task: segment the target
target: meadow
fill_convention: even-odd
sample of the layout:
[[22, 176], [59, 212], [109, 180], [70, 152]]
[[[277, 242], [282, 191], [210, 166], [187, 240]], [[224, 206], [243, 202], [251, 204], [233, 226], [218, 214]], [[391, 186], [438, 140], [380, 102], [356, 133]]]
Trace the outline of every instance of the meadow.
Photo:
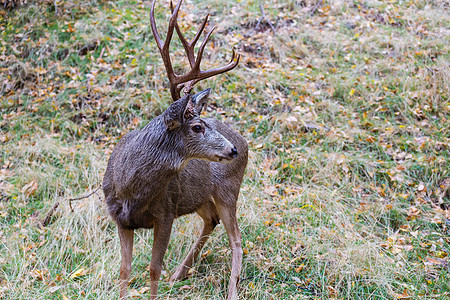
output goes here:
[[[201, 82], [195, 90], [214, 89], [205, 116], [219, 118], [240, 132], [249, 141], [249, 161], [238, 204], [238, 217], [243, 239], [244, 257], [239, 293], [241, 299], [450, 299], [449, 253], [450, 249], [450, 113], [449, 92], [450, 66], [450, 7], [448, 1], [403, 0], [271, 0], [184, 0], [178, 20], [183, 31], [191, 38], [206, 14], [212, 14], [207, 27], [218, 26], [205, 50], [202, 69], [224, 65], [230, 58], [232, 47], [242, 56], [237, 69]], [[120, 251], [115, 223], [107, 215], [101, 190], [88, 197], [72, 201], [99, 188], [111, 152], [121, 135], [142, 127], [167, 108], [171, 100], [165, 70], [150, 29], [149, 16], [151, 1], [47, 0], [23, 1], [1, 0], [0, 15], [0, 299], [117, 299]], [[226, 233], [222, 225], [217, 226], [186, 280], [171, 285], [167, 281], [201, 231], [201, 218], [191, 215], [176, 219], [159, 288], [160, 299], [224, 299], [232, 261]], [[138, 230], [135, 239], [130, 296], [137, 299], [148, 299], [152, 236], [151, 230]], [[165, 32], [170, 14], [169, 1], [156, 1], [156, 19], [160, 33]], [[171, 49], [175, 70], [185, 72], [188, 66], [181, 43], [174, 39]]]

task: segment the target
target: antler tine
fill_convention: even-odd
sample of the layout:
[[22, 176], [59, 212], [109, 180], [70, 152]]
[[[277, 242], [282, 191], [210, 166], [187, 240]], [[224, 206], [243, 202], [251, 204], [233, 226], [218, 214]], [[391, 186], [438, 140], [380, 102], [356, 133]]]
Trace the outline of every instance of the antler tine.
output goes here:
[[219, 74], [224, 73], [233, 69], [237, 66], [240, 60], [240, 54], [236, 55], [235, 51], [236, 50], [232, 49], [232, 57], [229, 63], [226, 65], [222, 67], [205, 71], [200, 71], [199, 77], [190, 81], [186, 83], [182, 86], [181, 85], [180, 90], [184, 88], [184, 93], [188, 93], [193, 89], [194, 85], [200, 81]]
[[[191, 68], [194, 68], [195, 63], [194, 48], [200, 36], [204, 29], [209, 18], [209, 14], [208, 14], [203, 21], [192, 41], [188, 42], [185, 38], [178, 24], [178, 22], [176, 22], [175, 27], [178, 36], [185, 50], [185, 52], [188, 58]], [[170, 5], [171, 11], [173, 12], [174, 10], [172, 1], [171, 0]]]
[[[156, 0], [154, 0], [152, 4], [150, 16], [151, 27], [166, 69], [170, 83], [170, 89], [173, 100], [175, 101], [180, 98], [181, 90], [189, 94], [195, 84], [202, 80], [228, 71], [236, 67], [239, 62], [240, 56], [236, 54], [233, 48], [233, 51], [231, 61], [226, 65], [222, 67], [205, 71], [201, 71], [200, 66], [205, 47], [209, 39], [215, 28], [214, 26], [207, 34], [199, 48], [196, 59], [194, 48], [202, 33], [205, 27], [209, 17], [209, 14], [206, 16], [193, 39], [189, 43], [184, 37], [177, 22], [178, 12], [182, 2], [182, 0], [179, 1], [174, 9], [172, 1], [170, 2], [170, 6], [172, 13], [169, 23], [166, 39], [163, 43], [157, 31], [154, 15], [154, 8]], [[174, 29], [175, 29], [187, 55], [191, 69], [188, 73], [181, 75], [175, 74], [171, 62], [169, 52], [169, 47]]]
[[200, 45], [197, 57], [193, 70], [195, 70], [199, 71], [200, 69], [200, 65], [202, 58], [204, 49], [210, 37], [214, 30], [215, 30], [216, 26], [213, 26], [213, 27], [207, 34], [201, 45]]
[[152, 32], [158, 47], [160, 50], [161, 51], [163, 47], [163, 43], [164, 44], [161, 39], [156, 27], [156, 23], [154, 15], [154, 11], [156, 0], [154, 0], [151, 7], [150, 12], [150, 20]]
[[193, 39], [191, 43], [194, 47], [195, 45], [200, 37], [200, 36], [204, 29], [209, 18], [210, 14], [207, 14], [207, 15], [199, 28], [199, 29]]
[[[184, 92], [188, 93], [192, 90], [194, 85], [200, 81], [208, 78], [228, 71], [233, 69], [239, 63], [240, 55], [237, 56], [237, 60], [235, 62], [236, 55], [234, 49], [233, 50], [231, 61], [226, 65], [222, 67], [206, 71], [200, 71], [200, 65], [202, 58], [204, 49], [211, 35], [216, 27], [214, 26], [207, 34], [200, 47], [197, 56], [194, 66], [192, 66], [192, 70], [186, 74], [179, 76], [178, 80], [181, 82], [188, 82], [184, 86]], [[178, 89], [183, 89], [183, 86]]]
[[170, 87], [172, 98], [175, 100], [179, 98], [180, 94], [176, 89], [176, 80], [177, 76], [174, 72], [170, 58], [169, 50], [169, 46], [172, 38], [175, 25], [177, 25], [176, 20], [178, 15], [179, 9], [182, 3], [182, 0], [179, 1], [172, 13], [172, 15], [169, 21], [168, 32], [167, 30], [166, 40], [163, 42], [157, 30], [156, 23], [154, 15], [154, 11], [156, 0], [154, 0], [151, 7], [150, 14], [150, 21], [153, 34], [164, 63], [166, 70], [170, 83]]

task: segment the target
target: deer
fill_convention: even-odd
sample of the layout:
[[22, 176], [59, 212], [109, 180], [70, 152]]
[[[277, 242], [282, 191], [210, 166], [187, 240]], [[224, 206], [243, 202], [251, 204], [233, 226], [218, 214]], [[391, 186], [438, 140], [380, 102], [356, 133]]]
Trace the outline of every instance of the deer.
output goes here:
[[[153, 241], [149, 271], [150, 281], [150, 299], [156, 299], [164, 255], [168, 247], [173, 223], [176, 218], [196, 212], [204, 222], [200, 235], [185, 258], [170, 278], [169, 283], [186, 278], [191, 267], [215, 227], [222, 221], [228, 237], [232, 260], [227, 299], [237, 299], [239, 279], [243, 256], [241, 236], [236, 216], [238, 199], [248, 159], [248, 144], [242, 136], [228, 125], [214, 118], [199, 117], [207, 105], [211, 89], [207, 89], [191, 95], [194, 85], [200, 81], [216, 75], [230, 71], [238, 65], [240, 57], [233, 51], [230, 62], [219, 68], [202, 71], [200, 65], [204, 49], [215, 27], [207, 33], [195, 57], [194, 48], [207, 23], [209, 15], [206, 16], [194, 38], [189, 43], [184, 37], [177, 22], [178, 14], [182, 0], [174, 8], [172, 2], [170, 6], [172, 12], [165, 41], [162, 40], [157, 30], [154, 14], [156, 0], [153, 0], [150, 12], [150, 21], [153, 35], [162, 58], [169, 81], [171, 96], [173, 101], [165, 111], [153, 119], [141, 129], [132, 131], [122, 136], [110, 155], [102, 184], [107, 210], [117, 227], [120, 243], [121, 260], [119, 278], [119, 297], [125, 300], [131, 271], [134, 231], [141, 228], [153, 229]], [[169, 53], [169, 46], [175, 29], [182, 44], [191, 68], [186, 74], [179, 75], [174, 72]]]

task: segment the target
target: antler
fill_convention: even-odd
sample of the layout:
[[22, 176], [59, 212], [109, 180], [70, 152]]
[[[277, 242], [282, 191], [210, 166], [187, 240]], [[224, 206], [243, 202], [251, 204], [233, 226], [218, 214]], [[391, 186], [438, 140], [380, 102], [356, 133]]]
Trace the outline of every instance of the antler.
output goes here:
[[[208, 40], [215, 28], [215, 25], [208, 33], [200, 46], [197, 55], [196, 59], [194, 55], [194, 47], [205, 27], [208, 20], [209, 14], [207, 15], [194, 38], [189, 42], [185, 39], [181, 31], [177, 22], [178, 13], [182, 2], [182, 0], [179, 1], [174, 9], [171, 1], [171, 7], [172, 15], [170, 19], [166, 39], [163, 43], [157, 30], [154, 15], [154, 9], [156, 0], [154, 0], [150, 12], [150, 20], [152, 31], [163, 60], [170, 83], [170, 88], [172, 99], [175, 101], [180, 98], [180, 93], [182, 89], [185, 93], [190, 93], [196, 83], [204, 79], [229, 71], [236, 67], [239, 62], [240, 56], [236, 54], [233, 48], [232, 57], [229, 63], [222, 67], [205, 71], [200, 70], [200, 65], [204, 49]], [[173, 34], [174, 28], [175, 28], [186, 53], [191, 69], [188, 73], [180, 75], [175, 74], [170, 58], [169, 49], [170, 42]]]

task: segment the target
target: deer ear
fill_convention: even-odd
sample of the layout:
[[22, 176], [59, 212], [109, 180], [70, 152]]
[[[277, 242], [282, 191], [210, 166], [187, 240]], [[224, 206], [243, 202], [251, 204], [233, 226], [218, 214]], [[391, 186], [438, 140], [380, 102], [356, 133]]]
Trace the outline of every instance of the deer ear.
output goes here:
[[185, 118], [184, 116], [189, 106], [190, 100], [190, 96], [186, 96], [174, 102], [168, 107], [164, 113], [163, 118], [165, 124], [167, 129], [170, 131], [180, 127], [183, 122]]
[[198, 116], [194, 102], [193, 103], [194, 96], [188, 95], [189, 100], [188, 100], [184, 109], [183, 116], [183, 121], [186, 120], [188, 120], [196, 116]]
[[197, 113], [197, 114], [201, 114], [202, 110], [206, 108], [211, 90], [212, 89], [208, 88], [192, 96], [192, 100], [191, 100], [194, 106]]

